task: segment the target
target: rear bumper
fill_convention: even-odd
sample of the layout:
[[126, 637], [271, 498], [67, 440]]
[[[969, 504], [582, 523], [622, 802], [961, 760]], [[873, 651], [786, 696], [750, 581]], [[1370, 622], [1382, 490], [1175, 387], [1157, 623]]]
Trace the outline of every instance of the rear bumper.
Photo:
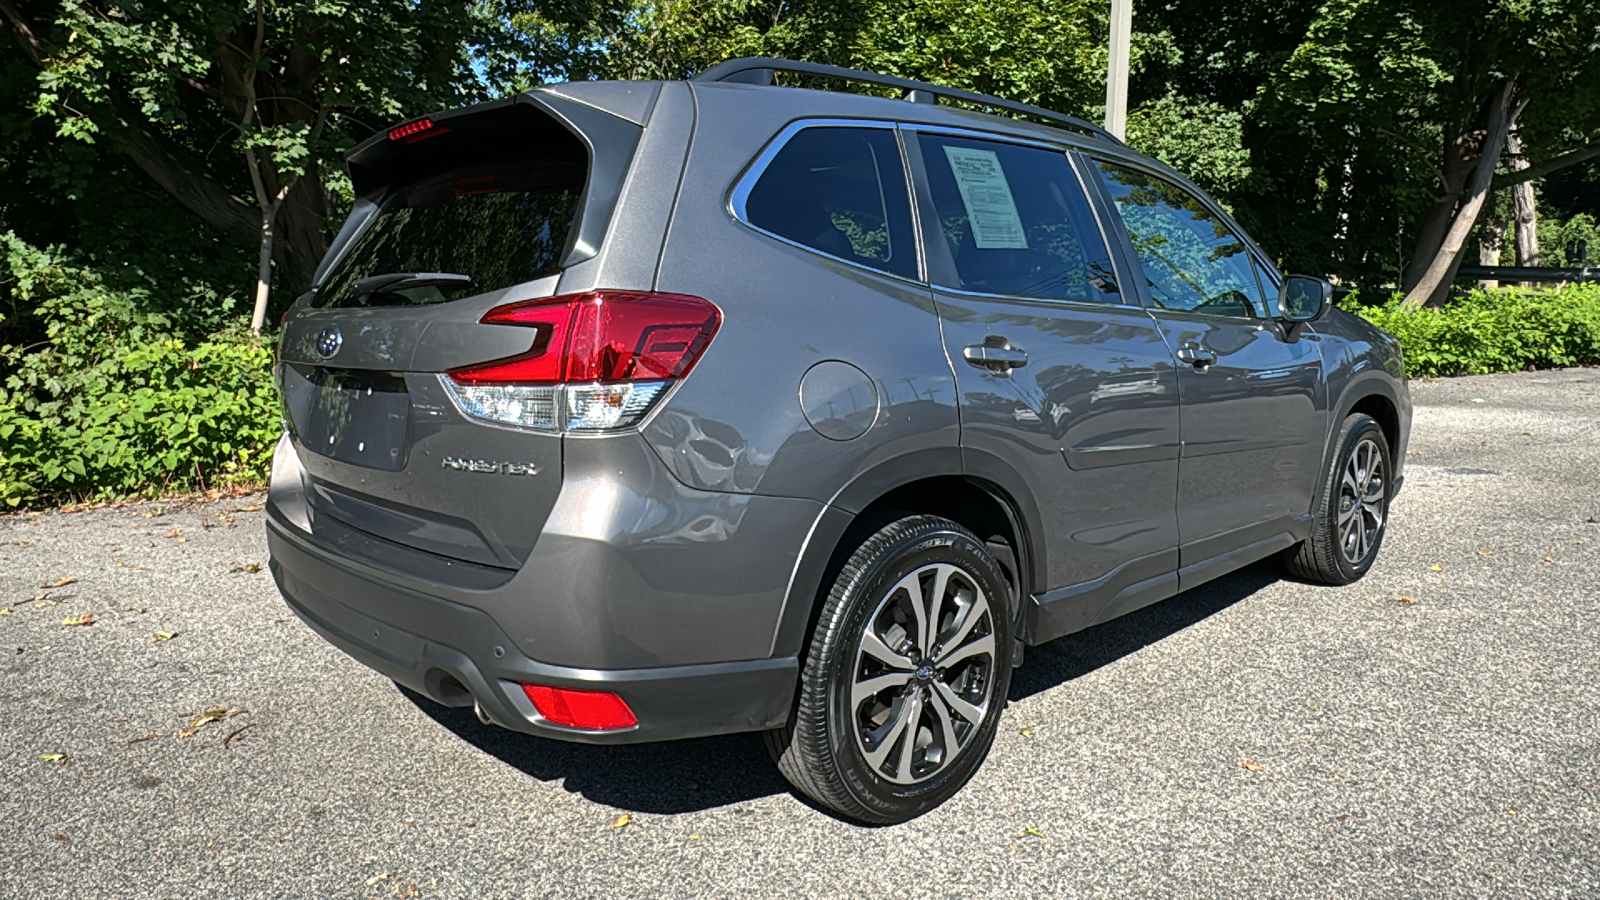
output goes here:
[[[797, 660], [785, 658], [637, 669], [588, 669], [542, 663], [524, 655], [485, 611], [387, 582], [318, 547], [277, 509], [269, 505], [268, 534], [272, 573], [289, 607], [317, 633], [362, 664], [435, 701], [450, 706], [477, 706], [495, 723], [512, 730], [562, 740], [602, 744], [631, 743], [766, 729], [782, 725], [787, 718], [797, 679]], [[593, 731], [557, 725], [540, 717], [518, 682], [615, 692], [628, 703], [639, 723], [628, 729]]]

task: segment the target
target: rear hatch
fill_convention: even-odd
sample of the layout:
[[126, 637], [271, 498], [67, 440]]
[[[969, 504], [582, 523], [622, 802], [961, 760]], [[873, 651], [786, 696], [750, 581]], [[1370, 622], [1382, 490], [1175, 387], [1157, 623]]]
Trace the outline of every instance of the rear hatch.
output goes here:
[[427, 552], [448, 563], [513, 571], [526, 560], [560, 491], [563, 443], [559, 434], [509, 428], [464, 415], [440, 374], [528, 353], [538, 332], [479, 321], [493, 307], [554, 295], [561, 271], [595, 255], [642, 128], [589, 106], [541, 92], [412, 121], [375, 137], [352, 151], [349, 164], [358, 201], [319, 272], [317, 289], [297, 303], [283, 333], [279, 374], [287, 419], [300, 451], [315, 535], [348, 548], [353, 533]]

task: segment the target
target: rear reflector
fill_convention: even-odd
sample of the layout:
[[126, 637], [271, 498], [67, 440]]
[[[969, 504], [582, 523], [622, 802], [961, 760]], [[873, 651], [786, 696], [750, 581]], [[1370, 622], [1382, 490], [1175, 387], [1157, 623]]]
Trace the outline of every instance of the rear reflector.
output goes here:
[[548, 430], [592, 431], [626, 427], [638, 422], [673, 382], [688, 373], [720, 327], [721, 311], [705, 299], [675, 294], [610, 291], [598, 291], [512, 304], [492, 309], [481, 318], [482, 323], [524, 327], [534, 331], [530, 349], [517, 356], [449, 371], [443, 381], [460, 408], [468, 415], [498, 423]]
[[618, 695], [606, 692], [575, 690], [523, 683], [522, 688], [541, 716], [552, 723], [571, 727], [595, 730], [612, 730], [631, 727], [637, 724], [636, 718], [624, 700]]

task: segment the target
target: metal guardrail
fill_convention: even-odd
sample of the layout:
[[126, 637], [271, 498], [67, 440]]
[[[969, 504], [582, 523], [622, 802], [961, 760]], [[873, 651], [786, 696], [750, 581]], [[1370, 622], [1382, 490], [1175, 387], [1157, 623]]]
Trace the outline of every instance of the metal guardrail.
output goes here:
[[1456, 280], [1491, 280], [1503, 282], [1600, 282], [1600, 267], [1565, 268], [1498, 266], [1464, 266], [1459, 269]]

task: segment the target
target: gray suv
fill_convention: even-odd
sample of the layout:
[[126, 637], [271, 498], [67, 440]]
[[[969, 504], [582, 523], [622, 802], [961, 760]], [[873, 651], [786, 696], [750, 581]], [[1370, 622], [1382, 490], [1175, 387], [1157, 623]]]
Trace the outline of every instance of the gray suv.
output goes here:
[[[986, 758], [1022, 648], [1108, 621], [1255, 561], [1278, 555], [1296, 577], [1338, 585], [1358, 579], [1372, 566], [1401, 477], [1411, 410], [1396, 342], [1330, 305], [1326, 281], [1282, 274], [1221, 209], [1187, 180], [1084, 121], [997, 98], [863, 72], [771, 59], [724, 62], [691, 81], [566, 83], [405, 123], [360, 144], [348, 157], [356, 204], [315, 279], [286, 319], [278, 369], [287, 431], [275, 452], [268, 509], [271, 570], [289, 607], [330, 643], [405, 687], [509, 729], [572, 742], [617, 743], [763, 730], [779, 767], [800, 791], [843, 816], [875, 824], [907, 820], [951, 797]], [[867, 85], [870, 95], [775, 85], [773, 74]]]

